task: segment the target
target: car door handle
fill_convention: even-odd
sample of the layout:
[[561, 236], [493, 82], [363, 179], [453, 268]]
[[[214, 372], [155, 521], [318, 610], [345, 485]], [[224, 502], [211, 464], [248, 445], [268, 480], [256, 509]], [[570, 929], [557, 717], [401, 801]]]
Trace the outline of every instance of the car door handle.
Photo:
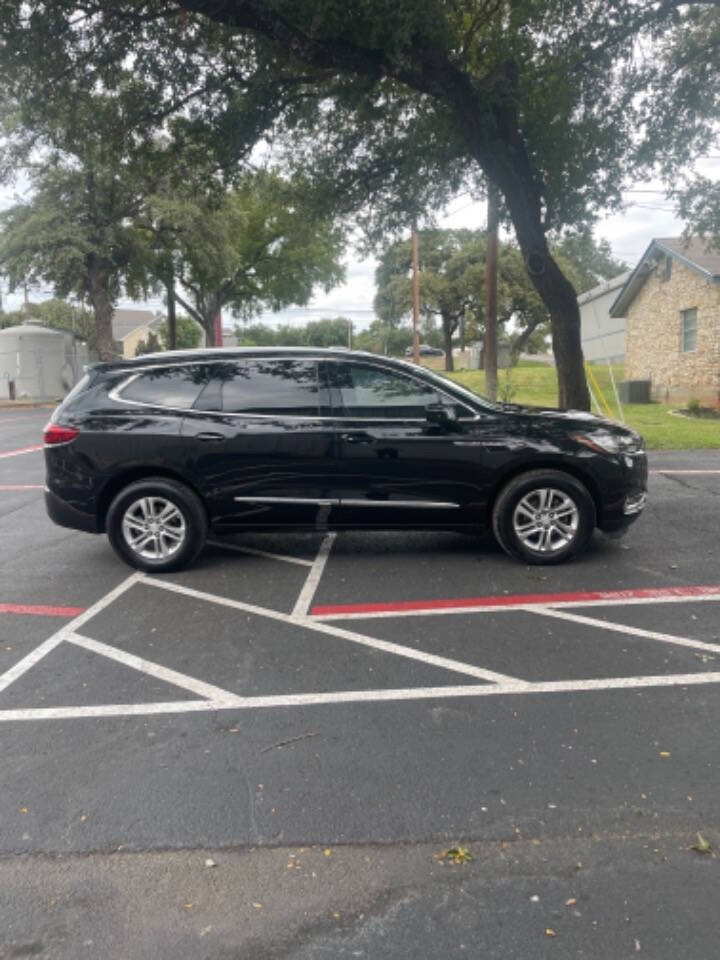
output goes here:
[[225, 438], [224, 434], [213, 432], [203, 432], [195, 435], [195, 439], [206, 442], [222, 442]]
[[369, 434], [365, 432], [355, 432], [351, 433], [345, 433], [341, 434], [341, 440], [351, 444], [369, 444], [374, 442], [374, 438]]

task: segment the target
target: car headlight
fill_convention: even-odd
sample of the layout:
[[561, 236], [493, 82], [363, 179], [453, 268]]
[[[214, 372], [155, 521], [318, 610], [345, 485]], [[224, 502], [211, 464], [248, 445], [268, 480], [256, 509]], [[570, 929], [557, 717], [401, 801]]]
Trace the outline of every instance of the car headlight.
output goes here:
[[584, 433], [575, 433], [573, 438], [596, 452], [606, 452], [614, 454], [639, 452], [643, 447], [642, 438], [630, 434], [616, 433], [603, 430], [597, 430]]

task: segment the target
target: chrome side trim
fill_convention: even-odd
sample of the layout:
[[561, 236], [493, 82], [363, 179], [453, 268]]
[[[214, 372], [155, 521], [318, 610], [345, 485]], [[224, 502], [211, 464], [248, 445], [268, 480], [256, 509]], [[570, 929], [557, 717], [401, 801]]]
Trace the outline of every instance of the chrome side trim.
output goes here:
[[238, 496], [233, 498], [235, 502], [250, 503], [295, 505], [339, 506], [402, 508], [420, 508], [453, 509], [459, 508], [460, 504], [448, 502], [403, 500], [338, 499], [314, 498], [297, 498], [265, 496]]
[[338, 499], [314, 498], [299, 498], [264, 496], [239, 496], [233, 498], [237, 502], [267, 504], [307, 505], [328, 506], [335, 506], [341, 503]]
[[404, 508], [413, 509], [411, 508], [454, 509], [459, 508], [459, 504], [450, 502], [403, 500], [391, 500], [387, 501], [383, 500], [355, 499], [340, 499], [340, 506], [375, 507]]

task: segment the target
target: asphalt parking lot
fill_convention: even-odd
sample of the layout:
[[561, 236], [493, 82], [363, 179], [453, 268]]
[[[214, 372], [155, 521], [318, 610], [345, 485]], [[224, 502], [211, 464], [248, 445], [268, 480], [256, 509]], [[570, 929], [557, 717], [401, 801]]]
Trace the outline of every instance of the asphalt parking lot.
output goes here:
[[[56, 528], [44, 515], [40, 434], [47, 410], [0, 410], [0, 733], [3, 763], [0, 767], [0, 957], [215, 958], [594, 957], [709, 958], [716, 955], [718, 859], [690, 847], [701, 837], [720, 850], [720, 451], [654, 454], [647, 511], [623, 540], [595, 537], [586, 556], [561, 568], [529, 568], [509, 560], [490, 540], [450, 534], [249, 535], [211, 544], [193, 569], [157, 578], [134, 573], [114, 556], [105, 539]], [[460, 845], [475, 859], [455, 865], [439, 854]]]

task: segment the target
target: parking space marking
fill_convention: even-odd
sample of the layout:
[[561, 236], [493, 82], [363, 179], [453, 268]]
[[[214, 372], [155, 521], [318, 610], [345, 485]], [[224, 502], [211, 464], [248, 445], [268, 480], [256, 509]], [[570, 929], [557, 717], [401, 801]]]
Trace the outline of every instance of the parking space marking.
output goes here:
[[384, 652], [419, 661], [429, 665], [481, 679], [494, 683], [502, 682], [525, 683], [521, 679], [501, 674], [459, 661], [435, 655], [410, 647], [374, 638], [325, 623], [310, 617], [300, 617], [234, 600], [166, 581], [146, 576], [141, 580], [145, 584], [202, 600], [304, 628], [316, 632], [346, 640]]
[[541, 594], [494, 595], [470, 598], [441, 599], [315, 606], [309, 615], [322, 620], [365, 619], [376, 617], [388, 617], [449, 614], [489, 611], [495, 612], [528, 610], [534, 607], [551, 607], [561, 609], [576, 607], [657, 603], [711, 600], [720, 600], [720, 584], [707, 586], [666, 587], [600, 591], [580, 591], [567, 593]]
[[43, 444], [37, 444], [39, 445], [34, 445], [7, 451], [0, 452], [0, 459], [3, 459], [43, 450]]
[[288, 555], [284, 555], [236, 544], [212, 540], [214, 541], [207, 541], [208, 545], [222, 549], [238, 552], [249, 555], [253, 555], [268, 559], [309, 567], [313, 566], [314, 561], [304, 559]]
[[660, 468], [658, 469], [654, 469], [647, 471], [652, 475], [720, 475], [720, 469], [680, 469], [668, 468], [664, 469]]
[[127, 591], [143, 575], [138, 572], [130, 575], [115, 588], [107, 593], [94, 604], [79, 614], [67, 624], [62, 627], [8, 670], [0, 676], [0, 691], [5, 689], [65, 640], [69, 635]]
[[311, 605], [329, 557], [336, 535], [335, 533], [327, 533], [323, 540], [293, 609], [292, 618], [306, 617]]
[[[200, 699], [158, 702], [27, 708], [0, 710], [0, 721], [143, 716], [248, 709], [477, 697], [698, 686], [720, 683], [720, 672], [532, 682], [345, 629], [307, 613], [327, 563], [335, 534], [324, 537], [292, 612], [285, 613], [198, 590], [138, 572], [132, 574], [0, 676], [0, 691], [5, 689], [64, 641], [199, 695]], [[137, 583], [278, 621], [468, 676], [485, 682], [453, 685], [268, 695], [244, 697], [81, 634], [79, 629]], [[720, 599], [720, 585], [710, 586], [507, 596], [373, 605], [377, 616], [419, 615], [517, 610], [570, 620], [576, 623], [700, 649], [720, 651], [720, 646], [564, 612], [564, 608], [575, 606], [620, 606], [641, 603], [670, 603]], [[372, 616], [363, 605], [351, 605], [356, 612], [340, 616]]]
[[648, 630], [611, 621], [575, 614], [560, 610], [556, 610], [551, 607], [528, 607], [526, 612], [552, 617], [628, 635], [636, 636], [674, 645], [716, 653], [720, 653], [720, 644], [715, 644], [689, 638]]

